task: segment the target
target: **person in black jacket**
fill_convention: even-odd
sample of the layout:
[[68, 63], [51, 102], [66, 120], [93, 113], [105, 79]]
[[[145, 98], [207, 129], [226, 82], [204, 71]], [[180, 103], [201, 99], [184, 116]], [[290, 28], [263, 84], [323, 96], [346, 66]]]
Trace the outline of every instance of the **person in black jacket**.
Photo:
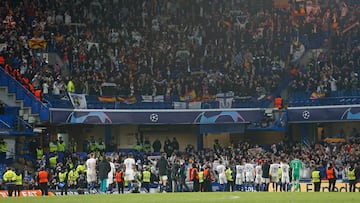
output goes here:
[[104, 193], [106, 192], [107, 186], [106, 182], [108, 177], [108, 173], [109, 173], [111, 169], [110, 164], [104, 156], [100, 162], [97, 167], [98, 173], [98, 175], [100, 179], [100, 191]]
[[263, 171], [262, 175], [264, 187], [264, 191], [268, 192], [269, 188], [270, 179], [270, 175], [269, 173], [270, 167], [269, 160], [265, 159], [263, 164], [262, 165], [262, 173]]
[[159, 153], [161, 149], [161, 143], [159, 139], [156, 139], [153, 143], [153, 145], [152, 146], [155, 153]]
[[162, 153], [161, 157], [156, 164], [156, 167], [159, 171], [160, 189], [161, 192], [166, 192], [166, 188], [168, 177], [167, 177], [169, 166], [168, 161], [166, 159], [166, 153]]

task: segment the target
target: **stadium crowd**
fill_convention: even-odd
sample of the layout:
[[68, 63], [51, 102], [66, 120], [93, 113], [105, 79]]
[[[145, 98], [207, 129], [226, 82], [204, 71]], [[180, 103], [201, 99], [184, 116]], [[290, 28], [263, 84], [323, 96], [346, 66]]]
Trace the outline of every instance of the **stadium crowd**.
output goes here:
[[[7, 2], [1, 7], [3, 16], [1, 43], [5, 44], [2, 54], [6, 56], [6, 63], [16, 69], [33, 84], [35, 89], [42, 89], [43, 93], [61, 94], [67, 91], [66, 86], [71, 79], [76, 86], [72, 91], [89, 94], [101, 94], [101, 85], [105, 82], [117, 83], [118, 91], [113, 94], [129, 95], [182, 95], [190, 90], [195, 90], [200, 97], [205, 95], [231, 91], [240, 96], [266, 95], [276, 90], [283, 78], [291, 54], [290, 49], [292, 42], [298, 40], [300, 35], [312, 35], [312, 30], [302, 28], [312, 26], [312, 21], [300, 25], [293, 18], [291, 9], [269, 10], [265, 6], [257, 9], [244, 1], [215, 2], [209, 1], [119, 1], [78, 1], [74, 4], [69, 1], [28, 1]], [[46, 51], [59, 53], [62, 59], [62, 64], [49, 65], [47, 59], [38, 57], [41, 48], [28, 44], [29, 39], [46, 40]], [[322, 16], [326, 12], [322, 11], [317, 15]]]
[[336, 96], [357, 96], [356, 91], [360, 88], [359, 77], [359, 69], [360, 65], [359, 56], [360, 52], [359, 47], [359, 6], [357, 3], [349, 5], [344, 1], [337, 5], [333, 4], [322, 12], [316, 12], [306, 18], [304, 23], [315, 22], [313, 27], [310, 26], [313, 35], [320, 35], [319, 30], [324, 30], [323, 34], [327, 36], [326, 40], [322, 49], [314, 51], [311, 61], [303, 67], [298, 67], [298, 69], [293, 71], [294, 79], [290, 87], [292, 91], [300, 91], [317, 92], [326, 96], [331, 96], [333, 92], [341, 92]]

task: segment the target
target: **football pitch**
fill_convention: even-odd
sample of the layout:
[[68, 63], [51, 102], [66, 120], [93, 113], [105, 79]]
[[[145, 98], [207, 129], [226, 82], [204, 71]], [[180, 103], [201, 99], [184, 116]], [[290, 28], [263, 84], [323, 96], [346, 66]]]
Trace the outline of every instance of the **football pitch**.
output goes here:
[[0, 198], [0, 203], [4, 202], [9, 203], [79, 203], [117, 203], [121, 202], [138, 203], [187, 203], [194, 202], [199, 203], [246, 202], [252, 203], [257, 202], [265, 203], [275, 202], [273, 203], [287, 202], [296, 203], [294, 202], [304, 203], [311, 202], [320, 203], [341, 202], [345, 203], [352, 202], [360, 202], [360, 195], [358, 192], [354, 193], [315, 193], [311, 192], [307, 193], [277, 193], [233, 192], [232, 193], [226, 192], [213, 192], [211, 193], [172, 193], [130, 194], [102, 194], [80, 195], [58, 196], [36, 197], [16, 197]]

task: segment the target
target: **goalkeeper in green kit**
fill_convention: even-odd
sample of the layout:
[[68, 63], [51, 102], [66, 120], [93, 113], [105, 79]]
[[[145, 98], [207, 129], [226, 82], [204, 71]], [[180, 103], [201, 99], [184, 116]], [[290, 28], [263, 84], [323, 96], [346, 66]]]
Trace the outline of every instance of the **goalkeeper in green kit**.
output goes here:
[[299, 181], [300, 179], [300, 172], [303, 166], [301, 160], [300, 160], [297, 158], [295, 158], [295, 159], [291, 161], [290, 166], [292, 170], [292, 184], [295, 188], [294, 191], [297, 192], [299, 191], [300, 187]]

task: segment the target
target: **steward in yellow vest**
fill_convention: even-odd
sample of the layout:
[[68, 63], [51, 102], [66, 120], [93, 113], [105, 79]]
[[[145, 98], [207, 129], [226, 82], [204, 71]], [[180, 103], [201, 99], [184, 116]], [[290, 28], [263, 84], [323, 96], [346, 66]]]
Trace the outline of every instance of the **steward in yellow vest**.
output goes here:
[[321, 179], [320, 174], [320, 170], [317, 168], [315, 168], [312, 172], [312, 180], [314, 187], [314, 191], [316, 192], [320, 192]]
[[16, 179], [17, 175], [16, 174], [11, 168], [7, 168], [6, 172], [3, 175], [3, 180], [6, 185], [7, 185], [8, 191], [8, 196], [11, 197], [15, 188], [16, 184]]
[[44, 152], [43, 154], [43, 148], [40, 146], [38, 146], [36, 150], [36, 154], [37, 160], [41, 160], [43, 156]]
[[22, 189], [23, 185], [23, 175], [21, 171], [19, 170], [17, 170], [16, 173], [16, 183], [15, 192], [15, 196], [20, 196], [20, 193]]
[[150, 168], [145, 168], [147, 169], [143, 171], [142, 174], [142, 180], [144, 188], [148, 191], [146, 192], [150, 192], [150, 187], [151, 175]]
[[351, 164], [348, 170], [349, 187], [349, 192], [355, 192], [355, 188], [357, 187], [355, 187], [357, 182], [357, 178], [356, 176], [357, 172], [353, 165], [354, 164]]
[[59, 188], [61, 188], [61, 194], [62, 196], [65, 190], [65, 195], [67, 195], [68, 183], [68, 174], [67, 170], [63, 168], [58, 174], [59, 182]]
[[234, 186], [233, 173], [231, 168], [229, 167], [228, 167], [225, 172], [225, 173], [227, 180], [228, 184], [227, 182], [227, 191], [231, 192], [234, 191]]

